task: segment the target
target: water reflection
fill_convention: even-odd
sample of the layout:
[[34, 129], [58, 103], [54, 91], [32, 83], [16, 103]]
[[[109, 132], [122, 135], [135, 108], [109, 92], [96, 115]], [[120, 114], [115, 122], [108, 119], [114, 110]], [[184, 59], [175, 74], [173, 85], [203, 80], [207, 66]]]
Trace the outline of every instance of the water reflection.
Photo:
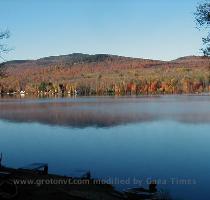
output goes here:
[[[210, 199], [209, 186], [209, 176], [210, 162], [208, 158], [210, 153], [209, 144], [210, 137], [209, 133], [210, 127], [210, 97], [206, 96], [162, 96], [160, 97], [123, 97], [117, 98], [111, 97], [107, 97], [40, 99], [24, 99], [4, 98], [0, 99], [0, 152], [4, 152], [5, 158], [4, 163], [8, 166], [18, 167], [23, 166], [29, 163], [40, 162], [48, 163], [50, 167], [50, 172], [67, 175], [71, 175], [71, 172], [78, 169], [90, 170], [95, 178], [107, 179], [116, 177], [120, 179], [135, 178], [144, 181], [148, 179], [162, 180], [159, 188], [168, 189], [175, 198], [195, 200], [200, 199]], [[171, 178], [175, 178], [179, 180], [196, 180], [196, 184], [168, 184], [164, 185], [164, 180], [171, 180]], [[116, 184], [117, 189], [124, 189], [138, 186], [131, 181], [130, 185]], [[8, 120], [15, 123], [11, 123], [4, 120]], [[39, 122], [33, 124], [27, 122]], [[59, 125], [55, 127], [51, 125]], [[47, 124], [51, 126], [43, 125]]]
[[167, 120], [176, 121], [184, 123], [210, 123], [210, 96], [163, 96], [161, 97], [149, 97], [135, 98], [129, 97], [116, 98], [112, 97], [70, 98], [44, 99], [24, 99], [4, 98], [0, 99], [0, 119], [15, 122], [36, 122], [44, 124], [53, 125], [77, 127], [86, 127], [90, 126], [101, 127], [108, 127], [131, 123], [152, 122], [150, 121]]

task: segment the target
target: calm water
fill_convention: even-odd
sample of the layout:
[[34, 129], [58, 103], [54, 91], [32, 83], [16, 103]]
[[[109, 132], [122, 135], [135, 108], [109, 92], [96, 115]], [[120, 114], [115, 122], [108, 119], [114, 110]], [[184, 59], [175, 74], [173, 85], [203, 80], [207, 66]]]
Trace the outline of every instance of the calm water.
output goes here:
[[[150, 179], [157, 179], [160, 188], [168, 189], [174, 198], [193, 200], [210, 198], [210, 126], [210, 97], [206, 96], [164, 96], [166, 97], [116, 98], [106, 97], [88, 98], [28, 99], [16, 99], [0, 98], [0, 149], [4, 154], [4, 164], [9, 166], [18, 167], [35, 162], [49, 162], [50, 172], [69, 175], [78, 170], [91, 170], [94, 177], [110, 181], [115, 179], [115, 183], [122, 179], [128, 184], [115, 184], [118, 189], [122, 189], [137, 185], [134, 179], [141, 180], [144, 187]], [[172, 178], [179, 180], [172, 182]]]

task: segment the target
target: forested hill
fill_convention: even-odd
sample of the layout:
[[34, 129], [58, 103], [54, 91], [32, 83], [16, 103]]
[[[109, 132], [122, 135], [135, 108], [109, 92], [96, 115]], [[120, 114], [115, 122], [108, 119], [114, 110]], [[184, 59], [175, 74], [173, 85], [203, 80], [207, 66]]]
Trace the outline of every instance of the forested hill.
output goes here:
[[183, 57], [172, 61], [163, 61], [135, 58], [104, 54], [91, 55], [87, 54], [74, 53], [74, 54], [47, 57], [35, 60], [17, 60], [5, 62], [0, 65], [0, 93], [7, 93], [20, 92], [22, 89], [28, 93], [45, 93], [49, 94], [60, 93], [65, 93], [74, 94], [76, 90], [78, 94], [85, 95], [100, 95], [113, 94], [117, 95], [132, 94], [156, 94], [187, 93], [208, 92], [210, 88], [210, 58], [194, 56]]
[[95, 65], [104, 65], [109, 64], [109, 66], [112, 65], [116, 64], [121, 65], [126, 64], [127, 61], [130, 65], [132, 64], [137, 66], [154, 65], [162, 63], [164, 63], [160, 61], [156, 61], [145, 59], [135, 58], [125, 57], [113, 55], [103, 54], [90, 55], [88, 54], [74, 53], [72, 54], [67, 55], [55, 56], [45, 57], [40, 59], [34, 60], [18, 60], [10, 61], [3, 63], [2, 62], [2, 66], [11, 67], [34, 67], [32, 68], [39, 67], [47, 67], [52, 66], [59, 65], [63, 67], [70, 67], [74, 65], [86, 65], [90, 64]]

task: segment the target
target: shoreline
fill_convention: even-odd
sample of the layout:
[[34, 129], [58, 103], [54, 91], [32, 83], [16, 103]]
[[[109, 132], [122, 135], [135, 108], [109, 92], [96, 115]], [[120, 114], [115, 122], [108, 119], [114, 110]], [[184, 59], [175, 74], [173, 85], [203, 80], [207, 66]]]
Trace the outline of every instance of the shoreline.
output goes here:
[[149, 186], [149, 189], [139, 188], [132, 188], [125, 191], [117, 191], [112, 185], [104, 183], [99, 179], [94, 179], [90, 177], [90, 174], [87, 174], [87, 177], [73, 177], [63, 176], [55, 174], [48, 174], [48, 171], [35, 170], [23, 169], [17, 169], [0, 166], [0, 199], [14, 199], [18, 200], [27, 199], [33, 200], [38, 199], [42, 200], [47, 199], [58, 200], [62, 199], [71, 200], [96, 200], [100, 199], [107, 200], [118, 200], [123, 199], [127, 200], [138, 199], [144, 199], [151, 200], [155, 198], [156, 200], [161, 199], [156, 188], [156, 184], [154, 183]]
[[50, 99], [59, 98], [128, 98], [151, 97], [168, 97], [185, 96], [210, 96], [210, 92], [206, 93], [192, 93], [186, 94], [188, 93], [178, 94], [151, 94], [145, 95], [147, 94], [137, 95], [75, 95], [61, 94], [57, 94], [49, 95], [51, 94], [43, 95], [39, 95], [23, 94], [25, 95], [17, 94], [4, 94], [0, 93], [0, 99], [3, 98], [9, 97], [12, 98], [32, 98], [37, 99], [46, 98]]
[[[13, 192], [10, 199], [18, 199], [16, 200], [24, 199], [28, 199], [32, 200], [39, 199], [47, 199], [49, 198], [53, 200], [61, 199], [65, 199], [69, 200], [73, 199], [77, 200], [84, 199], [91, 199], [95, 200], [103, 198], [105, 200], [109, 200], [126, 199], [123, 193], [116, 191], [111, 185], [105, 184], [100, 184], [99, 185], [100, 181], [93, 181], [96, 179], [86, 178], [76, 178], [64, 176], [53, 174], [44, 174], [40, 171], [36, 171], [24, 169], [16, 169], [12, 168], [2, 167], [0, 170], [0, 188], [5, 184], [9, 185], [9, 181], [14, 183], [13, 188], [7, 188], [6, 192]], [[3, 194], [2, 192], [4, 188], [3, 188], [0, 193], [1, 198]]]

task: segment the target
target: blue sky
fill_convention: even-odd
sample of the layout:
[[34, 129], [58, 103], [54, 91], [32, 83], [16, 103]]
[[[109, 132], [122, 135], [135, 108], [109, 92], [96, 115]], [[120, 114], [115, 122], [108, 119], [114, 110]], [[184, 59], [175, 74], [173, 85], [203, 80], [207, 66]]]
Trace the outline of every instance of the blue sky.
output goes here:
[[53, 55], [59, 55], [77, 52], [93, 54], [102, 53], [114, 54], [135, 57], [169, 60], [188, 55], [199, 55], [202, 44], [201, 40], [203, 33], [198, 31], [195, 27], [195, 23], [193, 17], [193, 13], [199, 0], [177, 0], [173, 1], [169, 0], [0, 0], [1, 11], [0, 14], [0, 29], [10, 29], [11, 36], [7, 43], [14, 50], [4, 56], [7, 60], [18, 59], [33, 59]]

